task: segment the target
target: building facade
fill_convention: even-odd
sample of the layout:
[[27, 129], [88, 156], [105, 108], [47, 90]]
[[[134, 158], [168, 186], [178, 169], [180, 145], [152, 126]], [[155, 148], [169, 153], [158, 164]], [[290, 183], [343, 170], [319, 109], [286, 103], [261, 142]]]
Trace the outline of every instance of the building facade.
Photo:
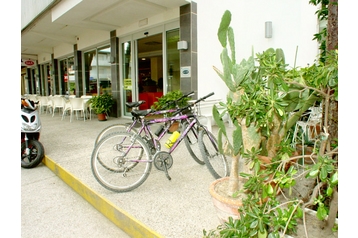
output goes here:
[[170, 91], [179, 90], [185, 92], [194, 91], [196, 98], [215, 91], [214, 99], [226, 99], [227, 88], [213, 70], [213, 66], [221, 68], [220, 55], [222, 49], [216, 36], [222, 15], [226, 9], [232, 12], [232, 24], [235, 34], [238, 61], [248, 57], [254, 52], [261, 52], [269, 48], [283, 48], [289, 66], [305, 66], [314, 62], [319, 52], [317, 42], [312, 40], [314, 35], [320, 28], [315, 14], [316, 8], [309, 4], [307, 0], [191, 0], [112, 0], [106, 1], [80, 0], [56, 0], [28, 1], [22, 0], [22, 24], [21, 51], [22, 63], [21, 94], [60, 95], [72, 94], [78, 97], [85, 95], [95, 95], [108, 92], [116, 99], [116, 106], [110, 116], [125, 117], [130, 115], [124, 103], [141, 99], [148, 101], [147, 108], [158, 97]]

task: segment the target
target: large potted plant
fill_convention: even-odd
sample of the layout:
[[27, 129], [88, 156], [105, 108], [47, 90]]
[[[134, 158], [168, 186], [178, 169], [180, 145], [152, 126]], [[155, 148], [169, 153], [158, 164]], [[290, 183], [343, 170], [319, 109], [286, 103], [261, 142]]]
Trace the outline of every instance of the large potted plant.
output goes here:
[[111, 95], [107, 93], [105, 93], [100, 95], [94, 96], [89, 100], [89, 103], [91, 107], [97, 115], [98, 116], [98, 120], [103, 121], [107, 119], [107, 116], [111, 109], [114, 103], [114, 101]]
[[[316, 81], [312, 83], [313, 75], [318, 75], [322, 69], [315, 67], [287, 69], [282, 49], [269, 49], [261, 53], [256, 54], [256, 60], [252, 55], [248, 60], [243, 60], [238, 64], [235, 58], [235, 45], [233, 29], [230, 27], [231, 13], [227, 10], [222, 18], [218, 32], [218, 37], [223, 49], [221, 54], [222, 70], [214, 67], [214, 69], [227, 86], [229, 90], [226, 103], [220, 105], [226, 109], [221, 115], [214, 105], [213, 110], [213, 116], [219, 128], [218, 141], [221, 151], [232, 158], [230, 177], [221, 179], [214, 182], [210, 189], [214, 203], [221, 201], [239, 201], [234, 218], [226, 222], [224, 226], [210, 234], [220, 231], [229, 231], [233, 226], [237, 226], [235, 231], [244, 236], [250, 234], [255, 234], [265, 238], [269, 234], [273, 237], [296, 229], [297, 219], [301, 217], [303, 213], [302, 199], [293, 198], [281, 205], [277, 195], [285, 189], [293, 187], [296, 183], [295, 176], [298, 172], [297, 167], [291, 166], [291, 162], [302, 156], [293, 156], [294, 150], [291, 146], [290, 136], [296, 123], [300, 118], [311, 106], [325, 98], [325, 94], [322, 90], [322, 82]], [[319, 165], [305, 169], [302, 174], [317, 178], [322, 172], [321, 181], [329, 185], [332, 191], [337, 183], [334, 161], [323, 152], [315, 156], [319, 158]], [[222, 119], [224, 112], [228, 112], [235, 126], [232, 137], [228, 133]], [[220, 183], [225, 192], [221, 194], [212, 186]], [[239, 171], [240, 159], [244, 160], [243, 169]], [[268, 158], [268, 164], [263, 165], [263, 158]]]

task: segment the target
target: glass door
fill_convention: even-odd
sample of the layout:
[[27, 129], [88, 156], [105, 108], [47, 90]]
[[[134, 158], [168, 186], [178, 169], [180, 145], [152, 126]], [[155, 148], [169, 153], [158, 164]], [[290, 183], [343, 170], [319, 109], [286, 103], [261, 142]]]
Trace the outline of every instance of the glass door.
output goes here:
[[175, 90], [180, 89], [180, 77], [176, 74], [179, 74], [179, 52], [176, 48], [177, 41], [179, 40], [179, 32], [178, 23], [158, 27], [134, 34], [125, 38], [120, 38], [120, 53], [121, 57], [120, 66], [120, 77], [122, 89], [122, 108], [123, 116], [130, 116], [130, 110], [125, 105], [126, 102], [130, 102], [143, 100], [147, 103], [141, 105], [140, 109], [147, 109], [151, 107], [155, 101], [169, 90]]
[[147, 102], [140, 106], [140, 109], [149, 109], [157, 99], [163, 95], [163, 86], [159, 83], [163, 81], [163, 38], [162, 33], [161, 33], [143, 38], [137, 40], [137, 55], [136, 59], [137, 65], [137, 86], [139, 94], [138, 95], [138, 99]]
[[122, 105], [123, 111], [125, 116], [130, 116], [130, 111], [125, 105], [126, 102], [131, 102], [136, 100], [134, 99], [136, 95], [135, 91], [135, 87], [133, 87], [135, 80], [133, 76], [132, 67], [133, 69], [132, 58], [132, 43], [131, 39], [121, 43], [122, 58], [121, 61], [121, 79], [123, 87], [122, 98], [123, 103]]

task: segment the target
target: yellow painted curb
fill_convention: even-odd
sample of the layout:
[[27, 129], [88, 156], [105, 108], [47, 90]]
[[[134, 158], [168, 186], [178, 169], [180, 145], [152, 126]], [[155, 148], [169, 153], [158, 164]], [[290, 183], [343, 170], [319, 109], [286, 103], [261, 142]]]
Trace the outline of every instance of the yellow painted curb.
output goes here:
[[88, 202], [117, 226], [130, 236], [133, 237], [144, 237], [146, 238], [151, 237], [156, 238], [154, 237], [162, 238], [163, 236], [152, 230], [145, 225], [140, 222], [132, 216], [123, 210], [117, 207], [109, 201], [102, 196], [98, 194], [80, 181], [73, 175], [64, 169], [59, 165], [49, 158], [50, 157], [45, 156], [42, 162], [59, 177], [68, 185], [73, 189]]

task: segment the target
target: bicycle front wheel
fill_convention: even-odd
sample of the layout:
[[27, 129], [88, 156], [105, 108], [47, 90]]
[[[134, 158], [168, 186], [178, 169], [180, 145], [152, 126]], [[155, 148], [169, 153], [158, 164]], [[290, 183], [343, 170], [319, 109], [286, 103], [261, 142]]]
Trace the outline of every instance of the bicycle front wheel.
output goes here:
[[91, 167], [93, 175], [100, 184], [107, 189], [116, 192], [125, 192], [130, 191], [140, 186], [149, 176], [152, 166], [152, 159], [150, 151], [145, 142], [141, 137], [134, 133], [122, 132], [115, 132], [106, 136], [98, 142], [92, 153], [91, 160]]
[[199, 131], [199, 147], [202, 155], [208, 168], [208, 169], [215, 179], [216, 179], [229, 176], [229, 167], [225, 155], [221, 154], [219, 151], [217, 140], [211, 132], [205, 129]]
[[[199, 132], [201, 129], [196, 123], [188, 132], [186, 136], [184, 138], [185, 144], [187, 148], [188, 151], [194, 160], [199, 164], [203, 165], [206, 163], [205, 162], [202, 156], [201, 157], [200, 149], [198, 144]], [[189, 125], [188, 122], [184, 122], [181, 126], [181, 131], [183, 132], [188, 126]]]

